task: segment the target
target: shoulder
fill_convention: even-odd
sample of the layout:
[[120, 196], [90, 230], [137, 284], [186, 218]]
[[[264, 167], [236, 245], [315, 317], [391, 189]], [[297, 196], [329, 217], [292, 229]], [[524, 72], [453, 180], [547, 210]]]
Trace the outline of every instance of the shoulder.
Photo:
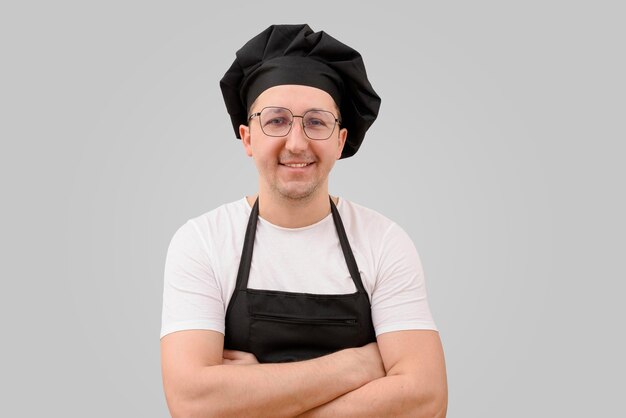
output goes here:
[[224, 204], [218, 207], [191, 218], [178, 228], [173, 237], [171, 242], [190, 241], [204, 241], [205, 245], [209, 240], [213, 241], [226, 238], [233, 235], [238, 235], [241, 229], [245, 230], [246, 222], [249, 216], [251, 210], [245, 198], [245, 197], [236, 201]]
[[236, 201], [224, 204], [216, 208], [193, 218], [189, 219], [188, 223], [191, 223], [201, 228], [205, 228], [207, 227], [214, 228], [228, 225], [233, 221], [237, 222], [241, 219], [248, 219], [251, 210], [245, 197]]
[[396, 229], [400, 229], [396, 223], [387, 217], [377, 211], [351, 201], [346, 199], [340, 199], [338, 209], [345, 227], [348, 232], [353, 235], [356, 234], [360, 236], [364, 234], [370, 237], [381, 237]]
[[391, 219], [374, 210], [344, 199], [338, 207], [347, 234], [354, 249], [361, 254], [364, 259], [372, 262], [376, 272], [388, 266], [396, 265], [399, 261], [411, 263], [416, 266], [420, 266], [419, 256], [412, 239], [404, 229]]

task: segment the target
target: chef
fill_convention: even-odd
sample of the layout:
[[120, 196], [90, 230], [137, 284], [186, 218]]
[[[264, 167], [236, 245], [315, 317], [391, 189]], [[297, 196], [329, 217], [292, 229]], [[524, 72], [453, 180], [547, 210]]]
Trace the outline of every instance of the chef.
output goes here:
[[[173, 416], [271, 416], [382, 416], [445, 417], [447, 402], [447, 387], [443, 349], [428, 305], [422, 266], [412, 241], [398, 225], [371, 209], [329, 194], [329, 174], [337, 160], [354, 156], [379, 111], [380, 99], [369, 82], [360, 53], [323, 32], [315, 32], [307, 25], [272, 25], [244, 45], [219, 84], [236, 134], [258, 171], [258, 192], [187, 221], [173, 236], [166, 259], [161, 337], [163, 382], [168, 406]], [[400, 150], [389, 148], [390, 158]]]

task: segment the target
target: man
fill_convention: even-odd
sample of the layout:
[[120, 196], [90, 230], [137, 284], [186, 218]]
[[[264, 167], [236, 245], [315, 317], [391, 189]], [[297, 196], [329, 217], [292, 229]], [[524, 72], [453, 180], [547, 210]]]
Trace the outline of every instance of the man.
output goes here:
[[447, 386], [443, 353], [439, 337], [430, 314], [420, 262], [411, 240], [397, 225], [377, 213], [341, 198], [329, 197], [328, 176], [336, 160], [354, 155], [378, 112], [380, 101], [367, 79], [360, 54], [323, 32], [314, 33], [307, 25], [273, 25], [239, 49], [235, 61], [220, 83], [235, 131], [248, 155], [254, 159], [259, 175], [259, 193], [225, 205], [187, 222], [176, 232], [169, 247], [166, 263], [161, 347], [164, 387], [171, 414], [176, 417], [243, 416], [259, 417], [318, 416], [381, 416], [444, 417], [447, 405]]

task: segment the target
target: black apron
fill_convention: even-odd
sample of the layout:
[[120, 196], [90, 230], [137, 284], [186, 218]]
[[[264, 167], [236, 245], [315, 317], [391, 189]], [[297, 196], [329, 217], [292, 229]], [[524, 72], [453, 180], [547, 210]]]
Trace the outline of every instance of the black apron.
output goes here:
[[314, 294], [252, 289], [247, 289], [259, 211], [258, 197], [250, 214], [238, 272], [236, 286], [227, 309], [225, 321], [225, 337], [224, 348], [229, 349], [250, 352], [262, 363], [275, 363], [305, 360], [325, 355], [345, 348], [358, 347], [377, 341], [371, 318], [371, 309], [368, 296], [364, 288], [356, 262], [347, 238], [343, 224], [334, 202], [330, 200], [332, 215], [346, 263], [357, 291], [351, 294]]

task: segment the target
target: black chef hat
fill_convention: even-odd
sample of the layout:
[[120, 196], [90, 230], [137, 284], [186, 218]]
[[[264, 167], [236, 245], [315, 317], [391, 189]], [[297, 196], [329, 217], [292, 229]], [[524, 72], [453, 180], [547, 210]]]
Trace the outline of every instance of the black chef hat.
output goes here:
[[237, 51], [235, 60], [220, 82], [222, 92], [237, 138], [240, 138], [238, 126], [247, 124], [248, 108], [263, 91], [273, 86], [290, 84], [305, 85], [319, 88], [329, 93], [339, 107], [341, 113], [342, 127], [348, 129], [348, 136], [341, 158], [350, 157], [356, 153], [364, 137], [367, 130], [376, 119], [380, 105], [380, 99], [369, 82], [361, 55], [355, 50], [323, 32], [313, 32], [307, 24], [300, 25], [273, 25], [249, 41]]

